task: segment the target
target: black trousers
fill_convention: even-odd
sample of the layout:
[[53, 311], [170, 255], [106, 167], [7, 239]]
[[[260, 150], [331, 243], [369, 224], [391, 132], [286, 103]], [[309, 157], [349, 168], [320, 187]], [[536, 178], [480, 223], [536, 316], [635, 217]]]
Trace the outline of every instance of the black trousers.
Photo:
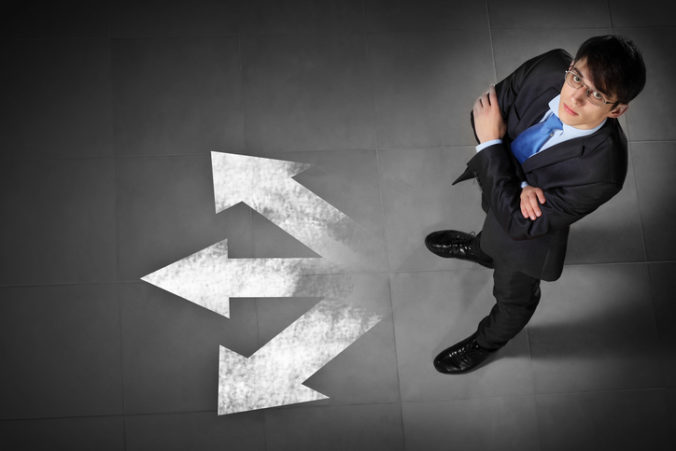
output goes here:
[[[540, 300], [540, 280], [536, 279], [498, 262], [494, 262], [495, 266], [493, 275], [494, 283], [493, 292], [496, 302], [488, 315], [480, 321], [477, 331], [477, 341], [480, 346], [489, 349], [497, 349], [503, 346], [512, 338], [525, 327], [532, 316]], [[479, 252], [479, 235], [475, 241]]]

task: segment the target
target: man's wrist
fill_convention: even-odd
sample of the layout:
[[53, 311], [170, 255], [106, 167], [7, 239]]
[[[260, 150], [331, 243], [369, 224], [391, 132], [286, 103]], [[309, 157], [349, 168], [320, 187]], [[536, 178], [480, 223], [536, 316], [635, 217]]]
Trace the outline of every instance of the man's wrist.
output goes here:
[[486, 148], [493, 145], [502, 143], [502, 139], [492, 139], [494, 140], [489, 140], [482, 143], [476, 146], [476, 151], [477, 153]]

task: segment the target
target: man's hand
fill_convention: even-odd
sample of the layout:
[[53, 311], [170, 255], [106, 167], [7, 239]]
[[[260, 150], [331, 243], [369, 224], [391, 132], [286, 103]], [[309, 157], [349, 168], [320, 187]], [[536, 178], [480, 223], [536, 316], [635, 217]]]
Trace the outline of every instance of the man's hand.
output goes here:
[[488, 91], [482, 94], [475, 102], [473, 107], [473, 111], [475, 131], [480, 143], [496, 139], [500, 139], [506, 134], [506, 127], [499, 108], [495, 87], [491, 85]]
[[546, 200], [542, 189], [526, 185], [522, 190], [520, 197], [520, 207], [524, 218], [529, 218], [533, 220], [542, 215], [540, 204], [544, 204]]

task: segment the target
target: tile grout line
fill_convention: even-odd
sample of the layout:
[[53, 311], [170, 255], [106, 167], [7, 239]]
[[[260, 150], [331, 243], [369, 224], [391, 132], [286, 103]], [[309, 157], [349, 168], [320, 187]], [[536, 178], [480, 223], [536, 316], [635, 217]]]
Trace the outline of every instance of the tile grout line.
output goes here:
[[633, 178], [633, 184], [636, 194], [637, 201], [638, 205], [639, 217], [639, 225], [641, 240], [643, 255], [643, 261], [646, 263], [650, 263], [648, 256], [645, 230], [644, 221], [644, 215], [640, 213], [642, 213], [639, 190], [638, 178], [636, 173], [634, 154], [634, 152], [630, 147], [629, 152], [629, 157], [631, 161], [631, 170]]
[[[370, 98], [374, 122], [375, 146], [376, 156], [381, 149], [381, 140], [379, 123], [380, 113], [378, 106], [376, 91], [376, 86], [373, 67], [371, 59], [371, 42], [368, 33], [363, 33], [364, 54], [369, 75], [370, 87]], [[366, 16], [366, 7], [364, 2], [363, 4], [364, 10], [364, 16]]]
[[[115, 237], [114, 236], [115, 248], [115, 283], [113, 287], [117, 306], [119, 338], [119, 359], [120, 366], [119, 370], [120, 390], [120, 394], [122, 406], [122, 438], [123, 450], [127, 451], [127, 420], [126, 416], [127, 406], [124, 371], [125, 365], [123, 322], [122, 307], [122, 302], [120, 294], [119, 286], [117, 282], [120, 278], [119, 268], [120, 264], [119, 204], [118, 189], [119, 182], [118, 159], [116, 158], [115, 145], [115, 137], [114, 78], [112, 47], [113, 42], [110, 35], [110, 15], [108, 10], [106, 27], [107, 29], [107, 46], [109, 83], [109, 102], [110, 120], [109, 129], [110, 133], [113, 169], [113, 198]], [[107, 4], [107, 8], [110, 9], [110, 4]]]
[[[566, 390], [529, 393], [508, 393], [480, 396], [472, 396], [443, 399], [409, 399], [404, 402], [410, 404], [443, 404], [458, 401], [468, 401], [476, 399], [486, 400], [491, 399], [516, 398], [530, 398], [560, 395], [573, 395], [652, 392], [657, 392], [674, 389], [673, 386], [666, 385], [664, 386], [609, 388], [603, 388], [583, 390]], [[0, 423], [6, 422], [43, 421], [77, 419], [106, 418], [116, 418], [131, 417], [136, 418], [154, 416], [175, 416], [208, 414], [217, 415], [217, 410], [188, 410], [178, 411], [158, 411], [118, 414], [92, 414], [52, 416], [5, 418], [0, 418]], [[357, 406], [384, 406], [405, 403], [401, 401], [351, 402], [345, 403], [320, 405], [308, 403], [262, 409], [252, 411], [252, 416], [266, 411], [292, 409], [303, 409], [310, 408], [315, 409], [338, 408]]]
[[396, 375], [399, 401], [398, 402], [399, 406], [402, 440], [403, 449], [406, 450], [406, 443], [405, 420], [404, 415], [403, 398], [400, 373], [399, 358], [397, 350], [397, 340], [395, 318], [395, 313], [392, 298], [392, 279], [391, 275], [388, 275], [388, 298], [390, 307], [392, 324], [393, 343], [396, 371]]
[[490, 15], [489, 0], [485, 0], [485, 8], [488, 30], [488, 34], [490, 47], [492, 64], [493, 70], [493, 78], [496, 84], [498, 83], [497, 76], [497, 65], [495, 59], [495, 55], [493, 39], [493, 30], [490, 19]]
[[526, 393], [507, 393], [479, 396], [472, 396], [443, 399], [411, 399], [406, 401], [407, 404], [441, 404], [452, 403], [458, 401], [485, 400], [498, 399], [525, 398], [532, 398], [552, 396], [567, 395], [601, 394], [624, 393], [657, 392], [674, 389], [669, 386], [653, 386], [651, 387], [615, 388], [580, 390], [562, 391], [535, 392], [530, 394]]
[[241, 94], [239, 100], [239, 112], [241, 116], [241, 124], [240, 128], [241, 136], [241, 140], [240, 144], [242, 147], [241, 151], [245, 154], [248, 154], [247, 126], [247, 117], [245, 113], [246, 109], [246, 96], [245, 81], [244, 58], [242, 41], [242, 37], [241, 33], [236, 33], [236, 48], [239, 67], [239, 81]]
[[247, 128], [246, 99], [247, 91], [245, 81], [245, 61], [242, 42], [243, 37], [241, 33], [237, 33], [236, 38], [239, 68], [239, 79], [241, 95], [239, 99], [240, 104], [239, 109], [241, 117], [241, 128], [242, 140], [240, 145], [242, 146], [241, 152], [247, 156], [249, 153], [249, 145], [247, 137]]
[[608, 11], [610, 28], [611, 29], [611, 33], [614, 34], [615, 32], [615, 28], [613, 18], [611, 3], [611, 0], [607, 0], [606, 3]]
[[[79, 160], [126, 159], [161, 158], [209, 158], [209, 153], [185, 153], [153, 154], [104, 155], [98, 155], [94, 156], [82, 155], [46, 156], [19, 156], [13, 155], [9, 157], [5, 156], [0, 156], [0, 162], [26, 162], [42, 160], [43, 161], [64, 161]], [[377, 145], [376, 148], [383, 152], [389, 152], [405, 150], [415, 152], [422, 150], [448, 149], [465, 148], [474, 148], [473, 144], [447, 144], [443, 145], [433, 145], [407, 146], [403, 147], [395, 146], [391, 146], [384, 147]], [[306, 150], [289, 149], [282, 151], [277, 151], [260, 156], [266, 158], [274, 158], [276, 154], [280, 153], [289, 152], [308, 153], [338, 151], [371, 151], [375, 148], [358, 148], [331, 148], [319, 150]], [[676, 138], [672, 139], [667, 138], [665, 139], [627, 139], [628, 144], [651, 143], [659, 143], [676, 144]], [[247, 153], [238, 153], [241, 155], [251, 155]]]
[[[245, 77], [245, 60], [242, 41], [246, 38], [257, 40], [258, 36], [251, 36], [241, 31], [236, 34], [239, 69], [239, 75], [241, 94], [239, 101], [240, 105], [242, 139], [241, 144], [242, 148], [241, 151], [243, 155], [251, 155], [251, 151], [247, 132], [248, 116], [246, 113], [246, 105], [247, 89]], [[268, 438], [269, 433], [268, 412], [269, 409], [264, 409], [260, 415], [261, 421], [263, 444], [263, 450], [270, 451], [270, 444]], [[251, 234], [249, 251], [251, 256], [256, 256], [254, 233], [254, 220], [253, 209], [249, 209], [247, 213]], [[261, 349], [260, 302], [256, 300], [254, 306], [256, 317], [256, 349]], [[220, 374], [216, 376], [220, 385]], [[219, 354], [219, 362], [218, 366], [220, 367], [220, 351]], [[220, 400], [217, 398], [217, 407]], [[218, 414], [218, 407], [215, 413]]]
[[[387, 251], [388, 247], [385, 207], [383, 192], [380, 154], [381, 144], [381, 139], [378, 126], [379, 112], [376, 98], [375, 87], [376, 86], [371, 63], [371, 50], [367, 36], [363, 34], [364, 58], [368, 67], [370, 86], [370, 98], [372, 111], [374, 120], [376, 168], [376, 176], [378, 183], [378, 200], [381, 207], [381, 216], [383, 228], [384, 249], [385, 261], [388, 272], [391, 267], [389, 255]], [[362, 2], [364, 18], [366, 16], [366, 7], [365, 2]], [[370, 152], [373, 149], [365, 149]]]
[[[41, 284], [14, 284], [0, 285], [0, 289], [55, 287], [84, 286], [126, 284], [142, 283], [135, 279], [133, 280], [108, 281], [84, 282], [49, 283]], [[481, 271], [485, 269], [480, 268], [476, 268], [469, 266], [450, 268], [432, 269], [387, 270], [366, 272], [366, 274], [391, 275], [407, 275], [464, 271], [475, 269]], [[566, 264], [565, 267], [588, 266], [613, 265], [631, 265], [654, 264], [671, 264], [676, 262], [676, 259], [664, 259], [662, 260], [610, 261], [600, 262], [586, 262]], [[352, 273], [338, 273], [341, 274], [354, 274]]]
[[[375, 90], [376, 86], [371, 58], [371, 50], [370, 41], [371, 35], [365, 32], [363, 35], [364, 55], [368, 71], [370, 83], [370, 99], [374, 122], [375, 147], [376, 165], [376, 175], [378, 183], [378, 197], [381, 208], [382, 232], [386, 268], [388, 295], [388, 302], [390, 309], [392, 325], [392, 336], [395, 361], [395, 368], [400, 419], [401, 442], [402, 450], [406, 451], [406, 432], [401, 389], [401, 380], [399, 370], [399, 358], [397, 350], [396, 328], [394, 316], [394, 310], [392, 298], [391, 262], [388, 250], [388, 235], [386, 223], [386, 207], [383, 194], [383, 180], [381, 154], [381, 140], [379, 123], [380, 113]], [[362, 13], [365, 23], [368, 15], [366, 1], [361, 0]]]

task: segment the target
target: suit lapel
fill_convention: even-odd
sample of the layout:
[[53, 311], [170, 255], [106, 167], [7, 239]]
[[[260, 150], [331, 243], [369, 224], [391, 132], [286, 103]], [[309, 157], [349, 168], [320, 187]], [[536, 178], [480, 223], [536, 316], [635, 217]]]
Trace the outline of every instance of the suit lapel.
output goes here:
[[529, 172], [538, 168], [560, 162], [572, 158], [578, 157], [584, 152], [585, 142], [587, 137], [578, 137], [555, 145], [535, 154], [526, 160], [522, 165], [524, 172]]
[[586, 148], [592, 149], [602, 141], [607, 139], [615, 126], [614, 119], [608, 119], [602, 128], [591, 135], [576, 138], [559, 143], [540, 152], [527, 159], [522, 166], [524, 172], [529, 172], [535, 169], [569, 159], [579, 157], [584, 154]]

